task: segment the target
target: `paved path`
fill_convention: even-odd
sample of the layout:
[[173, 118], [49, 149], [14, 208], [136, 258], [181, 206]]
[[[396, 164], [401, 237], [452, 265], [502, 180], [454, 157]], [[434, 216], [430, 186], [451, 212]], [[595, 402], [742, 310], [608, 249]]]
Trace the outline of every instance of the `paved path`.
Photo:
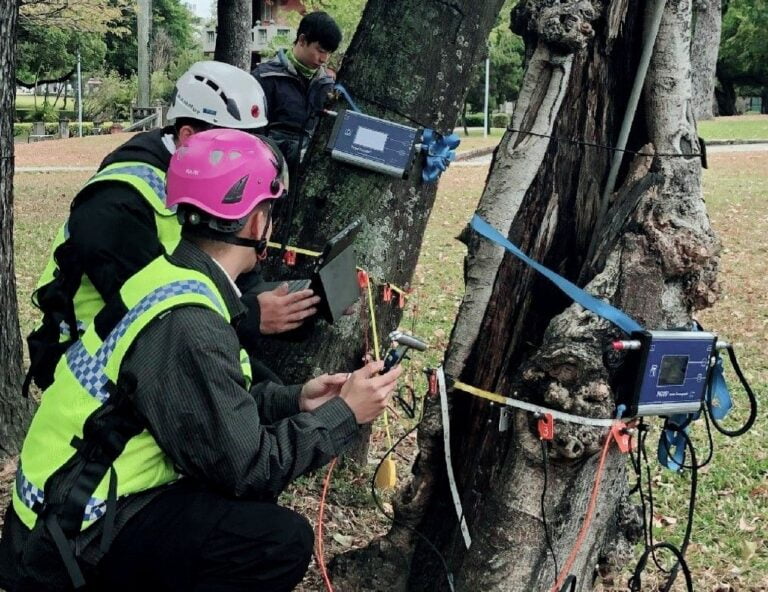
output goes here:
[[[760, 152], [768, 151], [768, 143], [761, 143], [757, 144], [734, 144], [707, 146], [707, 154], [731, 153]], [[479, 157], [451, 163], [450, 167], [475, 166], [488, 166], [491, 162], [492, 154]]]

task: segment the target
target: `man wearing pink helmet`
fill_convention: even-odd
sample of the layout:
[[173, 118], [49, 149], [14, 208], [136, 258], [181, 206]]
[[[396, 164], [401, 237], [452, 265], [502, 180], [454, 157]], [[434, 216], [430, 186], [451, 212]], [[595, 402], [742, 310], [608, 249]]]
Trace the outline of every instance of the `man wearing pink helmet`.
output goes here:
[[0, 585], [12, 591], [50, 591], [82, 588], [114, 592], [144, 590], [251, 591], [291, 591], [305, 573], [313, 547], [312, 529], [303, 517], [274, 503], [289, 481], [329, 461], [355, 439], [359, 425], [374, 420], [386, 407], [401, 371], [400, 367], [381, 375], [382, 363], [371, 363], [351, 374], [321, 375], [303, 385], [250, 384], [250, 365], [230, 321], [244, 313], [235, 280], [258, 264], [270, 234], [272, 206], [286, 190], [279, 171], [279, 152], [263, 140], [235, 130], [211, 130], [194, 135], [173, 155], [168, 176], [168, 206], [178, 208], [183, 238], [171, 256], [161, 255], [125, 283], [117, 296], [109, 301], [57, 367], [53, 384], [45, 391], [23, 445], [12, 500], [0, 542]]
[[[56, 239], [49, 262], [33, 296], [33, 301], [43, 313], [42, 322], [28, 338], [31, 362], [25, 386], [25, 394], [32, 379], [42, 390], [50, 384], [57, 363], [64, 351], [75, 341], [107, 300], [116, 294], [126, 280], [165, 250], [171, 252], [180, 239], [180, 228], [173, 212], [166, 207], [165, 176], [171, 157], [177, 146], [196, 133], [212, 127], [249, 130], [267, 125], [265, 96], [260, 86], [249, 73], [226, 63], [205, 61], [195, 63], [177, 81], [168, 115], [175, 125], [136, 135], [105, 158], [98, 170], [73, 200], [69, 218]], [[293, 330], [314, 313], [318, 299], [309, 289], [289, 295], [287, 286], [273, 291], [243, 296], [250, 312], [238, 328], [244, 346], [252, 348], [256, 337]]]

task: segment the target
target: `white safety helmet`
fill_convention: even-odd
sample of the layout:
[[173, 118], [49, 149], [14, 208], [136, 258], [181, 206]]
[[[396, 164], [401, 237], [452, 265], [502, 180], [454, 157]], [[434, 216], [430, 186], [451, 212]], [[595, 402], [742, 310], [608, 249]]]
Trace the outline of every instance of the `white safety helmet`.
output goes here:
[[262, 87], [252, 75], [234, 66], [222, 62], [210, 61], [201, 61], [192, 65], [178, 80], [173, 93], [171, 105], [167, 114], [167, 119], [190, 118], [205, 122], [217, 127], [236, 129], [250, 129], [263, 127], [267, 125], [265, 96]]

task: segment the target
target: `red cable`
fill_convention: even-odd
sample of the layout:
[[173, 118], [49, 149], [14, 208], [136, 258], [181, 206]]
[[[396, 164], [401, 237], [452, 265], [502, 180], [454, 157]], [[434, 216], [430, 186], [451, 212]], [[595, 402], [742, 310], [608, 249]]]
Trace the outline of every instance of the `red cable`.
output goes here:
[[334, 468], [337, 458], [333, 458], [329, 465], [329, 467], [323, 483], [323, 488], [320, 500], [317, 524], [317, 529], [315, 551], [315, 558], [327, 591], [334, 592], [324, 561], [323, 526], [325, 503], [326, 497], [330, 482], [330, 478]]
[[603, 476], [605, 460], [613, 438], [612, 432], [608, 432], [602, 451], [594, 484], [585, 517], [575, 543], [554, 585], [549, 592], [558, 592], [568, 574], [579, 551], [590, 526], [596, 504], [599, 491], [599, 487]]

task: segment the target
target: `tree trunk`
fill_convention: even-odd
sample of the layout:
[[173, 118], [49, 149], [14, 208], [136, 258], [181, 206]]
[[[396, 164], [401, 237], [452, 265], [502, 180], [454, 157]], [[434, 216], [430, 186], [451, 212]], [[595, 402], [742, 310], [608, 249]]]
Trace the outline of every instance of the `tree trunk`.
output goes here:
[[215, 60], [231, 64], [250, 72], [251, 57], [252, 0], [219, 0], [217, 4], [217, 36], [214, 56]]
[[734, 81], [718, 73], [718, 78], [719, 86], [715, 90], [715, 95], [717, 106], [719, 116], [728, 116], [737, 114], [736, 101], [736, 94]]
[[13, 118], [15, 103], [15, 45], [18, 8], [16, 1], [9, 1], [0, 5], [0, 464], [8, 457], [17, 453], [25, 433], [31, 414], [31, 404], [21, 397], [22, 363], [22, 350], [18, 320], [13, 257], [13, 187], [14, 159]]
[[[589, 292], [612, 301], [652, 329], [686, 325], [693, 310], [714, 302], [717, 243], [709, 225], [700, 190], [700, 160], [693, 156], [699, 149], [692, 112], [690, 59], [690, 5], [684, 0], [668, 0], [646, 84], [644, 99], [630, 135], [630, 148], [684, 156], [679, 158], [626, 157], [604, 225], [595, 229], [600, 196], [613, 152], [517, 132], [507, 132], [498, 147], [478, 212], [531, 256], [574, 281], [584, 274]], [[457, 590], [547, 591], [555, 580], [554, 565], [545, 541], [540, 504], [544, 476], [541, 450], [532, 416], [512, 412], [507, 431], [499, 431], [499, 408], [457, 391], [450, 395], [453, 465], [473, 543], [466, 552], [447, 485], [438, 402], [429, 404], [419, 431], [419, 453], [410, 483], [402, 489], [394, 506], [399, 523], [418, 528], [441, 551], [457, 578]], [[548, 283], [496, 247], [467, 232], [466, 291], [445, 361], [446, 373], [478, 387], [582, 415], [609, 417], [614, 415], [613, 377], [602, 363], [603, 346], [620, 331], [565, 299]], [[625, 0], [602, 4], [534, 2], [520, 3], [515, 20], [531, 54], [511, 128], [606, 145], [615, 144], [641, 50], [645, 18], [641, 4]], [[593, 482], [604, 431], [558, 422], [548, 457], [547, 518], [560, 568], [574, 545]], [[628, 548], [622, 536], [636, 529], [637, 512], [625, 504], [625, 458], [610, 452], [593, 523], [571, 569], [580, 591], [592, 589], [595, 565]], [[349, 558], [397, 557], [389, 563], [404, 571], [413, 565], [408, 590], [446, 590], [446, 578], [434, 552], [398, 524], [386, 536]], [[598, 243], [593, 261], [584, 261], [593, 235]], [[400, 580], [398, 586], [382, 585], [375, 590], [405, 590]], [[598, 27], [591, 42], [591, 21]]]
[[694, 115], [697, 121], [711, 119], [714, 111], [715, 72], [720, 41], [722, 15], [721, 0], [695, 0], [693, 5], [694, 15], [694, 29], [691, 42], [692, 95]]
[[[483, 46], [500, 8], [503, 0], [474, 1], [369, 0], [337, 77], [365, 113], [408, 125], [430, 127], [444, 134], [452, 131], [463, 103], [469, 74], [484, 50]], [[421, 182], [421, 154], [407, 181], [333, 161], [325, 148], [335, 120], [331, 117], [322, 117], [306, 157], [288, 243], [319, 250], [326, 240], [355, 219], [362, 218], [366, 221], [356, 243], [358, 264], [368, 270], [374, 280], [378, 333], [381, 339], [398, 324], [402, 313], [396, 303], [382, 303], [382, 280], [409, 288], [426, 223], [434, 201], [436, 185]], [[320, 369], [331, 371], [357, 367], [362, 357], [363, 338], [360, 326], [361, 313], [346, 317], [332, 326], [319, 322], [310, 339], [299, 348], [273, 340], [263, 346], [275, 370], [287, 381], [302, 380]], [[300, 257], [294, 274], [303, 275], [312, 261]], [[348, 108], [342, 99], [329, 105], [333, 109]], [[285, 229], [277, 228], [274, 237], [282, 237]], [[425, 47], [425, 39], [429, 39], [429, 51]]]

